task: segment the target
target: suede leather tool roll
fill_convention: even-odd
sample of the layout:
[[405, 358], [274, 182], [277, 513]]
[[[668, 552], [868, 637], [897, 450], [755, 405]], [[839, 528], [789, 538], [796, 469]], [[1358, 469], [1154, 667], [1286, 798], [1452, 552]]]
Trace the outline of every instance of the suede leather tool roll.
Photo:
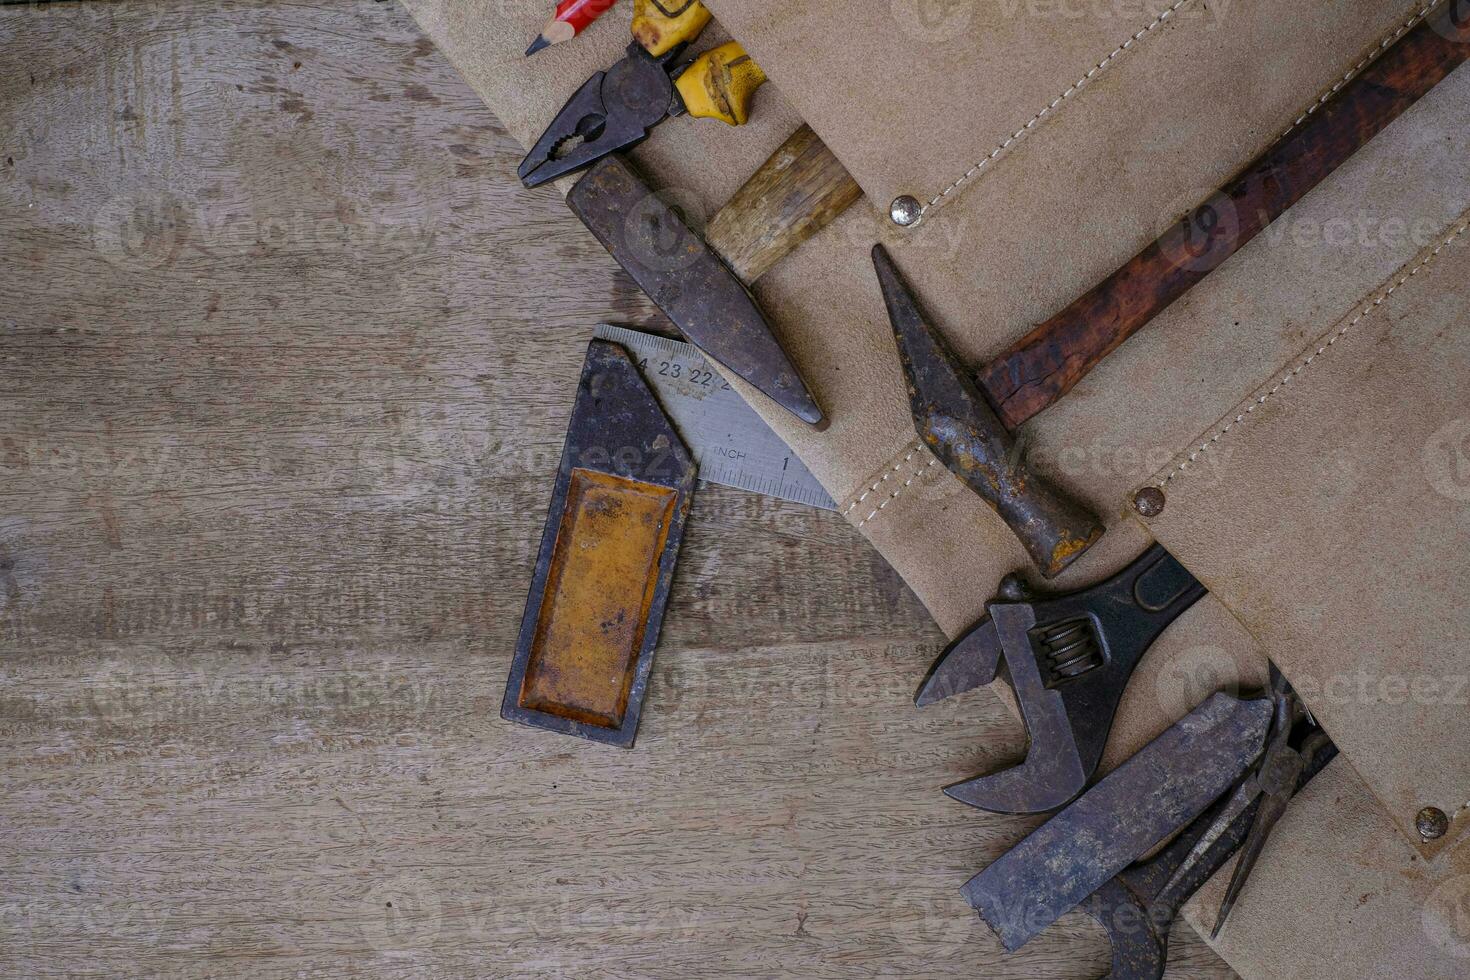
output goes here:
[[[867, 252], [877, 239], [889, 245], [937, 325], [963, 356], [978, 364], [1095, 284], [1241, 167], [1414, 21], [1425, 3], [1348, 0], [1212, 3], [1186, 19], [1197, 0], [1171, 5], [963, 3], [966, 30], [913, 36], [910, 0], [844, 7], [844, 31], [792, 33], [792, 24], [833, 5], [717, 0], [710, 5], [771, 75], [745, 129], [668, 123], [633, 155], [644, 174], [712, 214], [805, 117], [864, 186], [868, 198], [765, 275], [754, 292], [833, 424], [814, 434], [754, 395], [751, 402], [805, 460], [851, 522], [883, 553], [952, 636], [977, 620], [1001, 575], [1026, 566], [1026, 556], [994, 514], [915, 441], [897, 356]], [[1470, 71], [1460, 69], [1292, 211], [1125, 345], [1060, 403], [1022, 428], [1033, 464], [1105, 517], [1110, 535], [1057, 584], [1068, 589], [1106, 577], [1144, 549], [1152, 536], [1122, 511], [1127, 497], [1395, 274], [1470, 205]], [[1464, 845], [1425, 861], [1375, 797], [1393, 795], [1385, 766], [1405, 764], [1402, 753], [1359, 738], [1279, 827], [1217, 947], [1242, 976], [1381, 976], [1457, 976], [1456, 935], [1470, 950], [1470, 929], [1450, 912], [1466, 869]], [[470, 0], [404, 0], [422, 24], [519, 139], [528, 145], [585, 75], [617, 59], [626, 43], [616, 9], [579, 40], [524, 60], [522, 50], [542, 11], [495, 8]], [[1265, 656], [1257, 640], [1217, 597], [1207, 597], [1176, 622], [1144, 660], [1124, 701], [1102, 769], [1113, 767], [1213, 691], [1263, 685]], [[983, 159], [989, 159], [912, 229], [894, 227], [886, 203], [899, 192], [931, 197]], [[1240, 475], [1224, 452], [1200, 458], [1190, 485], [1227, 495]], [[1378, 587], [1361, 554], [1337, 586], [1346, 595]], [[1439, 627], [1411, 616], [1403, 621], [1427, 643]], [[1403, 551], [1413, 550], [1413, 526], [1379, 521], [1402, 532]], [[1256, 609], [1225, 590], [1236, 614]]]
[[[1166, 507], [1148, 522], [1154, 533], [1204, 580], [1266, 646], [1383, 803], [1395, 824], [1429, 856], [1458, 839], [1470, 812], [1470, 576], [1465, 573], [1470, 531], [1470, 215], [1460, 214], [1385, 282], [1356, 301], [1349, 311], [1148, 482], [1166, 491]], [[1444, 835], [1423, 843], [1415, 819], [1428, 806], [1452, 821]], [[1197, 484], [1190, 478], [1203, 457], [1230, 451], [1213, 480]]]

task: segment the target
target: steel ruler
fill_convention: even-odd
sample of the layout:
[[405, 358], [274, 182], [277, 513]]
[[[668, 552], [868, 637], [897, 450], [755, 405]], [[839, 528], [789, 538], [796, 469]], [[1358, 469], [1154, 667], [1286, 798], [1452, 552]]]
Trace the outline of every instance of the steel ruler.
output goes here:
[[833, 500], [795, 454], [725, 380], [698, 349], [684, 342], [608, 324], [599, 324], [594, 336], [622, 345], [629, 352], [699, 464], [699, 479], [825, 509], [836, 509]]

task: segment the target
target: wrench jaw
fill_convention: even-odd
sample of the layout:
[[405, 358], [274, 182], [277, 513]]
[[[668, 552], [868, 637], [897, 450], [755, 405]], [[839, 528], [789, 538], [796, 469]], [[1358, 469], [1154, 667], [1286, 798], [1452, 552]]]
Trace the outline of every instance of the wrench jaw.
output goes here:
[[994, 680], [1003, 660], [1031, 739], [1027, 759], [1015, 769], [954, 784], [944, 791], [953, 798], [988, 811], [1011, 814], [1043, 813], [1064, 806], [1084, 790], [1099, 766], [1118, 709], [1132, 673], [1155, 639], [1205, 592], [1204, 586], [1157, 544], [1112, 578], [1079, 592], [1038, 598], [1017, 578], [1008, 575], [982, 623], [942, 654], [919, 689], [916, 701], [919, 708]]
[[[1052, 751], [1039, 750], [1033, 740], [1025, 762], [1012, 768], [947, 786], [943, 791], [952, 799], [989, 812], [1011, 815], [1025, 815], [1049, 812], [1064, 806], [1082, 791], [1090, 774], [1073, 747], [1065, 747]], [[1060, 713], [1061, 720], [1065, 724], [1065, 713]]]
[[996, 679], [1002, 653], [994, 622], [987, 615], [976, 627], [949, 646], [936, 660], [921, 684], [915, 696], [915, 707], [922, 708], [991, 683]]
[[952, 798], [990, 812], [1009, 814], [1029, 814], [1045, 812], [1063, 806], [1081, 792], [1097, 762], [1083, 757], [1063, 696], [1057, 691], [1047, 689], [1028, 635], [1037, 622], [1036, 608], [1029, 604], [994, 603], [990, 606], [989, 616], [1001, 657], [1005, 660], [1031, 741], [1025, 761], [1016, 767], [951, 785], [943, 791]]
[[1169, 930], [1175, 916], [1169, 914], [1166, 921], [1160, 921], [1163, 917], [1116, 877], [1100, 888], [1079, 910], [1087, 912], [1100, 924], [1108, 935], [1111, 947], [1111, 972], [1103, 980], [1162, 980], [1167, 962]]
[[1004, 659], [1031, 738], [1026, 759], [1017, 767], [945, 786], [944, 793], [957, 801], [991, 812], [1009, 814], [1033, 814], [1061, 808], [1081, 791], [1097, 764], [1100, 753], [1080, 750], [1063, 696], [1046, 688], [1031, 646], [1029, 631], [1036, 622], [1036, 610], [1029, 604], [996, 603], [976, 627], [949, 647], [935, 662], [916, 695], [915, 704], [920, 708], [994, 682]]
[[[915, 706], [921, 708], [990, 684], [996, 679], [1002, 657], [1001, 643], [993, 621], [987, 613], [976, 626], [945, 649], [930, 668], [916, 694]], [[994, 602], [1020, 603], [1030, 602], [1035, 596], [1020, 574], [1010, 574], [1002, 578]]]

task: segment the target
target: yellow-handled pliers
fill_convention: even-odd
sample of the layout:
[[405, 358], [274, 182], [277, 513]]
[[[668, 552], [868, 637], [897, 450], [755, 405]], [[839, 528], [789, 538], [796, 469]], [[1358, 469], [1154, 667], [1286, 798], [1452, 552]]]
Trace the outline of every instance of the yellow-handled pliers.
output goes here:
[[699, 118], [715, 118], [736, 126], [748, 120], [750, 99], [767, 76], [736, 41], [723, 44], [686, 63], [678, 60], [686, 47], [700, 34], [712, 16], [699, 0], [672, 4], [658, 0], [635, 0], [633, 39], [626, 56], [610, 68], [593, 75], [568, 101], [517, 169], [526, 187], [533, 187], [587, 167], [608, 154], [630, 148], [646, 138], [652, 127], [668, 116], [686, 114]]

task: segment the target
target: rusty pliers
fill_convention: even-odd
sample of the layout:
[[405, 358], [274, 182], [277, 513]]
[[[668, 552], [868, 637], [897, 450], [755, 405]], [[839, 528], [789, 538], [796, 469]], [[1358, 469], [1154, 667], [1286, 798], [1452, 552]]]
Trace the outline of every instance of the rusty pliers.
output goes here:
[[518, 167], [518, 175], [528, 189], [588, 167], [607, 155], [633, 147], [647, 137], [654, 126], [673, 114], [718, 119], [731, 125], [743, 125], [749, 117], [750, 100], [767, 76], [736, 41], [727, 42], [689, 61], [681, 57], [710, 21], [710, 14], [698, 0], [672, 4], [657, 0], [635, 0], [634, 39], [621, 61], [589, 78], [566, 103]]
[[1299, 723], [1310, 718], [1310, 713], [1273, 662], [1270, 666], [1270, 693], [1274, 703], [1274, 714], [1264, 750], [1254, 769], [1243, 778], [1207, 830], [1174, 874], [1170, 881], [1188, 876], [1196, 864], [1204, 859], [1214, 844], [1258, 797], [1260, 801], [1246, 837], [1211, 934], [1211, 940], [1218, 936], [1264, 848], [1266, 841], [1290, 804], [1309, 762], [1329, 740], [1325, 732], [1313, 724], [1299, 748], [1292, 744], [1292, 736]]

